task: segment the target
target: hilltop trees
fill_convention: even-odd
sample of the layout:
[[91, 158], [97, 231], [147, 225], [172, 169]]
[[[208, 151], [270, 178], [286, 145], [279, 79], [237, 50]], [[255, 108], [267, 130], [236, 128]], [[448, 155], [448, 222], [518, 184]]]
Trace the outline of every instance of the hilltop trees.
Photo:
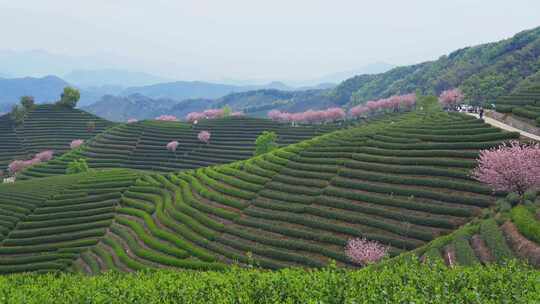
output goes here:
[[255, 142], [255, 148], [254, 155], [257, 156], [271, 151], [277, 148], [277, 135], [275, 132], [265, 131], [260, 135], [258, 136]]
[[478, 163], [478, 167], [473, 170], [472, 177], [488, 185], [495, 191], [517, 192], [521, 196], [528, 190], [536, 187], [540, 187], [540, 144], [528, 145], [522, 145], [516, 141], [504, 144], [496, 148], [481, 151]]
[[460, 89], [456, 88], [452, 89], [446, 90], [441, 93], [439, 97], [439, 101], [444, 108], [453, 108], [458, 104], [462, 102], [464, 98], [464, 96]]
[[178, 121], [177, 117], [173, 115], [161, 115], [157, 117], [156, 116], [155, 120], [162, 121]]
[[32, 109], [35, 105], [34, 97], [30, 96], [22, 96], [20, 100], [20, 104], [27, 110], [28, 110]]
[[47, 150], [36, 154], [35, 155], [32, 159], [28, 160], [15, 160], [11, 162], [8, 166], [8, 171], [12, 174], [14, 175], [27, 168], [34, 165], [51, 160], [53, 157], [54, 152], [51, 150]]
[[372, 101], [369, 101], [364, 104], [358, 105], [354, 107], [349, 110], [349, 115], [353, 118], [358, 118], [365, 115], [379, 111], [387, 112], [389, 111], [398, 112], [401, 110], [412, 110], [416, 103], [416, 94], [412, 93], [411, 94], [401, 95], [395, 95], [388, 98], [381, 99]]
[[75, 108], [80, 98], [80, 92], [76, 88], [70, 87], [65, 87], [63, 93], [61, 94], [61, 98], [56, 104], [60, 106], [71, 108]]

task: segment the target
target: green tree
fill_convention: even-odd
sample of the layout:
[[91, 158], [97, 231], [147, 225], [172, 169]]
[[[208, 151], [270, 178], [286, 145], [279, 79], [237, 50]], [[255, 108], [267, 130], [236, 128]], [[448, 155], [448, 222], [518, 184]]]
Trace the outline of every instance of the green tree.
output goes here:
[[27, 110], [29, 110], [33, 108], [35, 104], [34, 97], [30, 96], [22, 96], [20, 99], [20, 104]]
[[89, 171], [89, 168], [87, 163], [85, 159], [81, 158], [81, 159], [74, 160], [72, 161], [68, 164], [68, 168], [66, 170], [66, 174], [75, 174]]
[[277, 148], [277, 136], [275, 132], [268, 131], [264, 131], [261, 135], [258, 136], [255, 142], [255, 150], [254, 154], [255, 156], [263, 154], [271, 151]]
[[426, 113], [430, 113], [438, 111], [442, 110], [441, 109], [441, 107], [436, 96], [430, 95], [426, 96], [419, 96], [417, 99], [417, 105], [416, 107], [417, 111]]
[[76, 88], [70, 87], [65, 87], [63, 92], [61, 95], [61, 99], [57, 103], [57, 105], [66, 107], [71, 108], [75, 108], [76, 105], [80, 98], [80, 92]]
[[232, 110], [230, 106], [226, 105], [225, 105], [222, 110], [223, 110], [223, 116], [226, 117], [230, 116], [232, 114]]
[[11, 120], [15, 122], [15, 124], [20, 124], [22, 123], [27, 112], [25, 108], [23, 106], [19, 105], [14, 105], [10, 113], [10, 116]]

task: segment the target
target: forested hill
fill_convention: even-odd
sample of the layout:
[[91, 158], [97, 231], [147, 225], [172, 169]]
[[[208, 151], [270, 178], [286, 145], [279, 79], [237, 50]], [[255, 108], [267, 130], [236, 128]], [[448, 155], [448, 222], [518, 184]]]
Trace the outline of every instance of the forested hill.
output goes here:
[[422, 93], [438, 93], [449, 88], [460, 87], [465, 93], [468, 100], [474, 103], [480, 103], [491, 102], [499, 96], [510, 93], [518, 87], [525, 86], [533, 80], [540, 78], [540, 27], [534, 29], [521, 32], [509, 39], [477, 46], [464, 48], [441, 57], [437, 60], [409, 66], [399, 67], [382, 74], [356, 76], [343, 82], [329, 93], [329, 99], [333, 102], [340, 105], [361, 103], [365, 101], [418, 90]]

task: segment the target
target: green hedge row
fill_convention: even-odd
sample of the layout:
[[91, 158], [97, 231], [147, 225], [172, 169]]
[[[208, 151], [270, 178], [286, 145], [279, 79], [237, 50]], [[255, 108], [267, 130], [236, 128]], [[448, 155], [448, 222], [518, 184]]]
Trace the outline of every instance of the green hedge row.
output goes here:
[[346, 188], [393, 195], [399, 195], [411, 197], [417, 197], [431, 199], [451, 203], [482, 207], [489, 207], [492, 203], [489, 199], [481, 197], [468, 197], [433, 191], [420, 189], [415, 189], [396, 186], [390, 186], [375, 184], [368, 184], [357, 181], [340, 178], [333, 179], [331, 184], [341, 187]]
[[68, 225], [46, 228], [33, 229], [29, 230], [21, 229], [14, 230], [9, 234], [9, 238], [18, 239], [25, 238], [29, 238], [41, 236], [61, 234], [81, 231], [107, 227], [112, 223], [112, 219], [110, 220], [98, 221], [87, 223], [76, 224], [72, 225]]
[[296, 263], [307, 266], [312, 267], [324, 267], [324, 264], [315, 260], [310, 259], [305, 256], [298, 254], [290, 252], [275, 249], [271, 247], [267, 247], [260, 244], [255, 245], [257, 246], [247, 245], [250, 243], [223, 237], [222, 236], [217, 239], [218, 242], [244, 252], [251, 252], [255, 254], [275, 260], [280, 261], [292, 263]]
[[379, 164], [368, 162], [352, 161], [346, 163], [346, 167], [353, 169], [359, 169], [376, 172], [380, 172], [400, 174], [414, 175], [418, 175], [437, 176], [455, 178], [471, 181], [470, 173], [460, 170], [452, 170], [434, 167], [424, 166], [409, 165], [405, 166], [399, 165], [391, 165]]
[[467, 183], [447, 180], [449, 179], [426, 178], [416, 177], [398, 176], [386, 174], [381, 174], [367, 171], [359, 170], [342, 169], [340, 172], [340, 176], [344, 176], [349, 178], [366, 180], [376, 182], [388, 183], [400, 185], [407, 185], [431, 187], [449, 189], [464, 191], [481, 194], [488, 195], [492, 194], [492, 190], [487, 187], [480, 184], [471, 182]]
[[540, 222], [535, 216], [535, 214], [530, 211], [524, 206], [517, 206], [511, 210], [511, 216], [512, 220], [516, 225], [520, 233], [524, 235], [528, 239], [540, 245]]
[[343, 247], [347, 245], [347, 240], [339, 237], [331, 233], [327, 232], [315, 232], [311, 230], [306, 230], [297, 228], [293, 228], [287, 227], [278, 223], [270, 224], [265, 222], [258, 218], [244, 217], [246, 218], [240, 218], [235, 221], [237, 224], [250, 227], [281, 234], [286, 236], [295, 238], [299, 238], [310, 241], [315, 241], [332, 245]]
[[402, 211], [397, 212], [383, 208], [378, 208], [374, 206], [370, 206], [367, 204], [359, 204], [355, 202], [349, 202], [331, 197], [323, 196], [317, 199], [317, 204], [328, 206], [334, 208], [343, 209], [370, 215], [374, 215], [409, 223], [440, 228], [447, 229], [455, 229], [458, 224], [446, 218], [435, 217], [431, 214], [427, 215], [424, 217]]
[[443, 205], [419, 203], [412, 200], [398, 199], [390, 197], [357, 192], [349, 191], [339, 188], [326, 188], [324, 194], [358, 201], [364, 201], [370, 203], [414, 210], [423, 211], [431, 213], [446, 215], [451, 215], [461, 217], [469, 217], [474, 215], [474, 211], [470, 209], [455, 207], [448, 207]]
[[470, 169], [475, 167], [476, 163], [475, 160], [461, 159], [452, 159], [436, 157], [388, 157], [366, 154], [360, 153], [356, 153], [351, 156], [355, 160], [367, 162], [375, 162], [384, 164], [405, 165], [439, 166], [444, 167], [454, 167]]
[[506, 242], [504, 237], [499, 228], [497, 224], [493, 219], [483, 221], [480, 225], [480, 234], [482, 238], [490, 249], [492, 254], [497, 262], [501, 263], [514, 257], [514, 255]]
[[379, 234], [365, 233], [349, 226], [343, 226], [321, 220], [313, 220], [304, 216], [299, 215], [278, 213], [274, 212], [262, 211], [251, 209], [247, 209], [244, 214], [258, 218], [266, 219], [298, 224], [317, 229], [320, 229], [324, 231], [331, 231], [350, 235], [356, 237], [365, 237], [372, 240], [376, 240], [393, 246], [399, 248], [414, 249], [422, 244], [422, 242], [393, 238], [386, 235]]
[[193, 260], [185, 260], [176, 258], [169, 256], [163, 255], [157, 252], [153, 252], [145, 249], [141, 247], [133, 237], [126, 231], [117, 226], [112, 225], [111, 229], [113, 233], [119, 236], [124, 240], [135, 255], [142, 259], [146, 260], [163, 265], [167, 265], [175, 267], [185, 268], [189, 269], [206, 270], [222, 270], [227, 266], [223, 264], [213, 263], [209, 263]]
[[50, 235], [34, 237], [30, 238], [14, 239], [8, 238], [3, 241], [3, 246], [6, 247], [42, 245], [42, 244], [57, 243], [72, 241], [95, 237], [100, 237], [104, 235], [106, 230], [102, 228], [97, 229], [93, 229], [73, 232], [68, 234], [54, 235]]
[[213, 169], [217, 172], [219, 172], [230, 176], [235, 177], [246, 182], [263, 186], [265, 184], [269, 181], [269, 179], [261, 176], [252, 174], [233, 168], [223, 165], [225, 166], [221, 166], [214, 168]]
[[48, 244], [39, 244], [31, 246], [4, 246], [0, 247], [0, 254], [27, 254], [32, 253], [53, 252], [60, 251], [60, 249], [64, 248], [93, 246], [98, 242], [99, 238], [86, 238], [73, 241], [69, 241], [60, 243]]
[[[236, 197], [247, 200], [253, 199], [256, 195], [256, 194], [248, 190], [239, 189], [228, 183], [228, 181], [223, 181], [221, 182], [214, 179], [205, 173], [209, 170], [200, 169], [197, 170], [195, 175], [198, 179], [202, 181], [212, 189], [216, 190], [218, 193], [222, 193], [234, 197]], [[232, 180], [232, 178], [228, 178], [228, 180]], [[223, 183], [229, 184], [225, 186]]]
[[146, 245], [150, 248], [163, 253], [182, 259], [189, 257], [190, 255], [184, 250], [174, 246], [172, 246], [165, 242], [157, 239], [152, 235], [148, 234], [145, 230], [143, 226], [136, 222], [128, 219], [121, 216], [116, 216], [116, 222], [133, 230], [139, 239]]
[[101, 213], [94, 215], [75, 218], [74, 217], [68, 218], [56, 219], [44, 221], [32, 222], [17, 222], [17, 229], [29, 229], [48, 228], [57, 226], [72, 225], [76, 224], [89, 223], [104, 220], [108, 220], [114, 218], [114, 208], [111, 208], [109, 213]]
[[453, 245], [455, 249], [456, 257], [457, 262], [461, 265], [469, 266], [473, 266], [479, 264], [479, 261], [474, 251], [471, 247], [468, 239], [462, 236], [459, 236], [454, 240]]
[[343, 221], [355, 224], [359, 224], [383, 230], [407, 237], [415, 238], [420, 240], [427, 241], [431, 240], [436, 236], [429, 229], [407, 228], [405, 227], [404, 223], [393, 223], [389, 221], [382, 220], [364, 215], [341, 211], [335, 211], [326, 209], [322, 209], [307, 205], [305, 209], [307, 213], [327, 219]]
[[220, 173], [219, 171], [212, 168], [206, 168], [204, 171], [205, 174], [215, 180], [221, 181], [225, 183], [233, 186], [241, 190], [244, 190], [250, 192], [257, 192], [263, 189], [264, 187], [263, 185], [244, 180], [236, 177]]
[[[234, 199], [230, 197], [225, 196], [218, 192], [211, 190], [207, 187], [203, 186], [195, 176], [185, 174], [190, 186], [202, 197], [214, 202], [220, 204], [238, 209], [243, 209], [249, 206], [249, 203], [239, 200]], [[214, 209], [223, 211], [223, 215], [230, 219], [235, 217], [238, 215], [234, 212], [228, 211], [222, 208], [218, 207], [214, 207]]]

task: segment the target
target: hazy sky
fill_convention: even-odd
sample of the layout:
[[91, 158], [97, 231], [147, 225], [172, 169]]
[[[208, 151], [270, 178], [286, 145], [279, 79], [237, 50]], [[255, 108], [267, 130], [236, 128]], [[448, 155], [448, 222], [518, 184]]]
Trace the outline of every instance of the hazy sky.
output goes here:
[[506, 38], [522, 30], [540, 26], [540, 0], [378, 0], [374, 1], [352, 0], [195, 0], [191, 1], [137, 0], [0, 0], [0, 49], [24, 50], [41, 49], [55, 53], [77, 56], [110, 57], [110, 65], [123, 66], [164, 76], [185, 79], [253, 78], [292, 79], [308, 79], [335, 72], [354, 69], [363, 65], [379, 61], [402, 65], [435, 59], [441, 55], [462, 47]]

